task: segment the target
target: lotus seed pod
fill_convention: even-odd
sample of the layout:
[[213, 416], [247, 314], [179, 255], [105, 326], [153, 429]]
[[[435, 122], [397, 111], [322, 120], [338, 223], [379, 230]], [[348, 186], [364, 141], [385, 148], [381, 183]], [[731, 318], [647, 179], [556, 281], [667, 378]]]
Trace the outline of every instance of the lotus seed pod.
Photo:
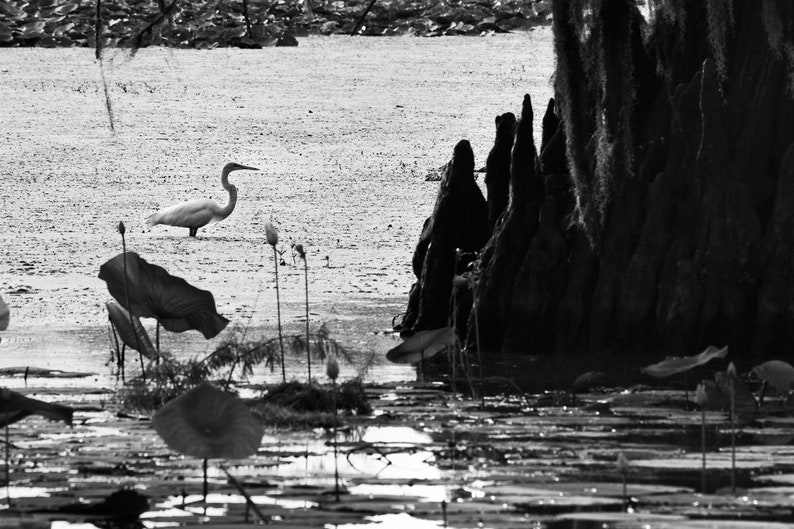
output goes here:
[[327, 361], [327, 367], [326, 371], [329, 378], [335, 381], [338, 376], [339, 372], [339, 366], [337, 361], [334, 356], [330, 356]]
[[617, 457], [617, 465], [618, 471], [622, 474], [627, 474], [629, 467], [629, 463], [623, 452], [620, 452]]
[[306, 259], [305, 251], [302, 244], [298, 243], [293, 246], [294, 250], [298, 253], [299, 257], [304, 260]]
[[117, 228], [118, 232], [123, 236], [124, 235], [126, 230], [123, 221], [120, 221]]
[[707, 393], [705, 385], [702, 381], [698, 385], [695, 396], [697, 404], [702, 408], [706, 407], [707, 401]]
[[735, 379], [737, 375], [737, 371], [735, 366], [733, 362], [730, 362], [726, 370], [726, 374], [730, 377]]
[[270, 221], [266, 221], [265, 226], [266, 240], [268, 244], [275, 247], [278, 242], [278, 231]]

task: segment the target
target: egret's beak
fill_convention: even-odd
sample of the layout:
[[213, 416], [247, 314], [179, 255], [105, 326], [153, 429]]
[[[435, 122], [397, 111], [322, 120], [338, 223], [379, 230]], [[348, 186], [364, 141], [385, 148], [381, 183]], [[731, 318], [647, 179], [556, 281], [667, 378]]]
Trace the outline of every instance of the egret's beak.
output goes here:
[[254, 167], [239, 165], [238, 169], [245, 170], [250, 170], [259, 171], [259, 169]]

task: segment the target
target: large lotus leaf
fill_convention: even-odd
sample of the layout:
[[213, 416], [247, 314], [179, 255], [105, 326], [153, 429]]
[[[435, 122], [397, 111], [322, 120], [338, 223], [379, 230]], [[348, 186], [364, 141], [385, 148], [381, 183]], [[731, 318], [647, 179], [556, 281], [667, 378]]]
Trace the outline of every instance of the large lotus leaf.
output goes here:
[[243, 401], [237, 397], [228, 394], [205, 382], [170, 401], [156, 412], [152, 418], [152, 425], [168, 446], [182, 454], [200, 458], [240, 459], [255, 453], [260, 445], [264, 430], [263, 423], [253, 415]]
[[230, 321], [217, 313], [214, 298], [210, 292], [196, 288], [183, 279], [169, 274], [165, 269], [149, 263], [134, 252], [126, 252], [126, 259], [129, 299], [127, 304], [124, 278], [125, 254], [121, 253], [100, 266], [99, 278], [105, 281], [111, 295], [125, 308], [135, 316], [156, 318], [165, 329], [174, 332], [182, 332], [192, 329], [198, 330], [206, 338], [212, 338], [222, 331]]
[[728, 352], [728, 347], [719, 348], [712, 346], [708, 346], [701, 354], [685, 357], [668, 357], [664, 360], [658, 363], [642, 368], [642, 372], [655, 377], [661, 378], [688, 371], [696, 367], [703, 365], [716, 358], [724, 358]]
[[756, 375], [762, 380], [773, 387], [783, 395], [788, 395], [794, 388], [794, 367], [784, 361], [776, 360], [770, 360], [752, 368]]
[[30, 415], [36, 414], [51, 420], [63, 421], [71, 425], [73, 414], [73, 409], [69, 407], [58, 404], [45, 402], [40, 400], [29, 398], [19, 393], [3, 387], [0, 391], [0, 427], [12, 424]]
[[0, 330], [5, 330], [8, 328], [10, 321], [10, 310], [8, 306], [0, 296]]
[[439, 329], [420, 331], [409, 337], [402, 343], [388, 351], [386, 356], [388, 360], [397, 363], [404, 363], [413, 364], [430, 358], [446, 348], [454, 345], [456, 340], [454, 329], [450, 327], [444, 327]]
[[121, 339], [126, 346], [138, 351], [148, 358], [153, 360], [158, 356], [149, 336], [138, 317], [130, 315], [128, 311], [118, 303], [111, 301], [106, 304], [110, 321]]

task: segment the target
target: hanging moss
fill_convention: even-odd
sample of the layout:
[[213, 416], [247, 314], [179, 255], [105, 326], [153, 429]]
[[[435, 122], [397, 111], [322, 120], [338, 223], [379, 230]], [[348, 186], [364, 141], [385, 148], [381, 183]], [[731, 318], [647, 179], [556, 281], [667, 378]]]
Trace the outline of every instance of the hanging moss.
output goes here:
[[720, 80], [724, 82], [728, 75], [727, 52], [727, 42], [731, 35], [734, 23], [733, 14], [733, 0], [707, 0], [706, 4], [707, 10], [708, 34], [708, 38], [715, 64], [716, 70]]

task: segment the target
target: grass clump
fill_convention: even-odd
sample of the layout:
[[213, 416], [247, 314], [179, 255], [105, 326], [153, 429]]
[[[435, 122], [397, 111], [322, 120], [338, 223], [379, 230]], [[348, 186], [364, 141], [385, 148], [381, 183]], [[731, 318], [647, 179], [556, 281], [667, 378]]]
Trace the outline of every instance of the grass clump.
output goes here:
[[[334, 395], [332, 387], [295, 381], [288, 381], [269, 388], [259, 401], [253, 405], [252, 412], [268, 426], [283, 428], [322, 427], [331, 427], [339, 422], [334, 415]], [[344, 413], [355, 415], [366, 415], [372, 412], [372, 408], [365, 393], [363, 384], [360, 378], [354, 378], [337, 386], [336, 402], [338, 409]]]

